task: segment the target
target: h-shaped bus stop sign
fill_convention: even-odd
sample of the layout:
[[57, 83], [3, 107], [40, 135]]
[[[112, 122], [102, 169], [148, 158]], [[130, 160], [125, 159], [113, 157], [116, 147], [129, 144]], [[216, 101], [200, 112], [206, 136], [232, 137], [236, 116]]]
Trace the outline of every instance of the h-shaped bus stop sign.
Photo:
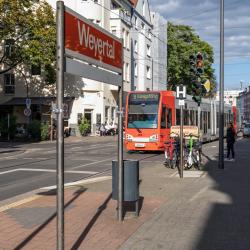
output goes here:
[[[64, 72], [72, 74], [118, 86], [119, 102], [119, 110], [122, 111], [123, 85], [123, 51], [122, 40], [114, 36], [110, 33], [72, 10], [64, 6], [64, 1], [57, 1], [57, 13], [56, 17], [57, 29], [57, 102], [55, 112], [57, 115], [57, 250], [64, 250], [64, 139], [63, 116], [64, 82]], [[122, 219], [122, 200], [123, 188], [122, 184], [123, 176], [122, 170], [123, 164], [123, 141], [122, 112], [119, 112], [118, 121], [118, 127], [119, 131], [118, 140], [118, 164], [119, 170], [118, 191], [118, 216], [120, 222]]]

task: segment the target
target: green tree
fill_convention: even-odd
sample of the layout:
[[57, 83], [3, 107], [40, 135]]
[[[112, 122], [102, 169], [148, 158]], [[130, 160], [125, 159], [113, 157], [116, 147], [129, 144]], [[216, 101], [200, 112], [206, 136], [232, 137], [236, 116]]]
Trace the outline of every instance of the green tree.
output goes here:
[[[14, 69], [21, 69], [17, 66], [26, 65], [25, 72], [33, 66], [42, 67], [45, 73], [49, 70], [47, 79], [54, 79], [53, 77], [54, 73], [51, 69], [55, 63], [56, 41], [56, 30], [55, 17], [51, 6], [44, 0], [0, 0], [0, 40], [4, 42], [6, 46], [0, 56], [0, 75]], [[48, 83], [53, 83], [48, 81]]]
[[206, 42], [201, 40], [192, 27], [184, 25], [175, 25], [169, 21], [167, 26], [168, 36], [168, 62], [167, 66], [168, 78], [168, 90], [176, 90], [176, 85], [181, 84], [186, 85], [189, 94], [191, 90], [191, 80], [189, 59], [190, 55], [200, 52], [204, 55], [204, 78], [209, 79], [211, 83], [212, 88], [211, 92], [214, 92], [216, 87], [216, 80], [212, 66], [214, 59], [213, 49], [211, 45]]

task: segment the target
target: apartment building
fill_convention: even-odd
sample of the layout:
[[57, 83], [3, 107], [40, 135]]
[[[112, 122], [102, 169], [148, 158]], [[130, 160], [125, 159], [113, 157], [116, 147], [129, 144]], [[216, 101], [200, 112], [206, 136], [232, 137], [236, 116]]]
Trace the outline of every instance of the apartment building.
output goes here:
[[[112, 85], [76, 76], [70, 76], [72, 82], [74, 82], [73, 87], [76, 83], [77, 87], [74, 90], [74, 94], [75, 98], [73, 102], [69, 118], [69, 127], [77, 129], [77, 125], [80, 119], [83, 117], [87, 118], [91, 124], [91, 130], [93, 134], [101, 123], [106, 123], [116, 122], [116, 112], [118, 93], [118, 88]], [[65, 5], [72, 9], [81, 15], [89, 19], [94, 23], [111, 32], [119, 38], [123, 38], [124, 56], [124, 76], [123, 80], [124, 86], [124, 91], [130, 91], [130, 47], [129, 43], [130, 35], [129, 31], [130, 29], [130, 15], [131, 5], [129, 1], [101, 0], [87, 0], [83, 1], [75, 0], [64, 0]], [[55, 8], [56, 1], [48, 0], [49, 3]], [[72, 94], [72, 88], [71, 90], [70, 97]]]
[[167, 88], [167, 21], [159, 14], [155, 12], [151, 12], [151, 20], [153, 25], [152, 36], [152, 46], [153, 68], [153, 85], [152, 89], [155, 90], [166, 90]]
[[152, 72], [153, 67], [152, 46], [152, 32], [153, 26], [151, 20], [149, 5], [148, 0], [132, 0], [133, 7], [132, 24], [133, 24], [131, 32], [131, 54], [132, 58], [131, 67], [131, 88], [134, 90], [152, 90], [154, 85], [153, 81]]

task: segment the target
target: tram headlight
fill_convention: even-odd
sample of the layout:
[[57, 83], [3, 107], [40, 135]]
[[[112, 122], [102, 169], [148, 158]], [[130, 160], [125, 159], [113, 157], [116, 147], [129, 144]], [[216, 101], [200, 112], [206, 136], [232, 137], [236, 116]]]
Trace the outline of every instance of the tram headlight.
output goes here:
[[133, 136], [129, 134], [126, 134], [126, 140], [128, 141], [132, 141], [133, 140]]
[[150, 135], [149, 140], [151, 142], [158, 142], [159, 137], [158, 134], [155, 134], [151, 136]]

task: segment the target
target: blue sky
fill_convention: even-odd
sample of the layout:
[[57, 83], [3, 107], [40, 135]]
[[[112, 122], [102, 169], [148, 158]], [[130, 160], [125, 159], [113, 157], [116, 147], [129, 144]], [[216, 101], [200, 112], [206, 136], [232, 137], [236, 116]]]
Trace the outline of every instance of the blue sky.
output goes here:
[[[240, 81], [243, 81], [243, 87], [250, 86], [250, 0], [224, 0], [225, 4], [225, 82], [225, 89], [235, 89], [240, 88]], [[149, 0], [151, 10], [159, 12], [165, 19], [177, 24], [183, 24], [192, 26], [200, 37], [212, 45], [214, 49], [215, 61], [214, 66], [217, 78], [219, 81], [219, 74], [220, 28], [220, 0]]]

